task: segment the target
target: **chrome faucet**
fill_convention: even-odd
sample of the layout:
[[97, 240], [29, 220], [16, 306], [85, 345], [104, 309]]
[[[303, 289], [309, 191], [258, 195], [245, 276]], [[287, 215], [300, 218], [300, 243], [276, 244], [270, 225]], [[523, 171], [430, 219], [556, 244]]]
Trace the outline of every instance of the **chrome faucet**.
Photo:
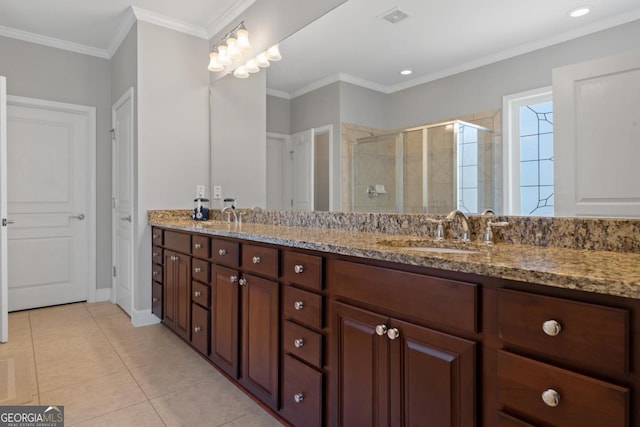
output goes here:
[[221, 210], [222, 214], [227, 214], [227, 224], [231, 222], [230, 218], [232, 214], [234, 218], [234, 224], [238, 225], [238, 216], [234, 208], [227, 206], [226, 206]]
[[493, 245], [493, 227], [505, 227], [509, 225], [509, 223], [504, 221], [500, 222], [493, 221], [492, 219], [496, 214], [490, 209], [486, 209], [481, 213], [481, 217], [487, 219], [486, 221], [483, 242], [488, 245]]
[[469, 241], [469, 225], [468, 220], [465, 214], [461, 210], [455, 209], [447, 215], [446, 220], [451, 222], [455, 221], [456, 217], [459, 217], [462, 227], [462, 234], [460, 238], [461, 241], [465, 242]]

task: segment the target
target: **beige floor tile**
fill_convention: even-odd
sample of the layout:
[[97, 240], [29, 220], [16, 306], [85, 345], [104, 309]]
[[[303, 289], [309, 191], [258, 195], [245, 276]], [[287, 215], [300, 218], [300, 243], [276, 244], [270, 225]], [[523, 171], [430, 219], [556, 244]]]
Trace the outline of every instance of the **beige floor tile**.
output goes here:
[[8, 342], [0, 344], [0, 354], [4, 351], [21, 349], [24, 350], [31, 348], [32, 342], [30, 318], [28, 312], [18, 312], [16, 313], [9, 313], [8, 320], [8, 335], [9, 339]]
[[109, 302], [100, 302], [98, 303], [85, 303], [84, 305], [91, 315], [95, 318], [117, 314], [124, 314], [126, 317], [126, 313], [116, 304]]
[[158, 339], [149, 339], [137, 340], [133, 339], [113, 344], [125, 364], [129, 369], [133, 369], [148, 365], [160, 364], [164, 365], [169, 364], [178, 364], [187, 361], [195, 363], [201, 358], [190, 348], [185, 343], [178, 339], [177, 341], [165, 338]]
[[42, 405], [65, 405], [65, 421], [68, 425], [98, 417], [129, 406], [146, 401], [146, 397], [138, 385], [129, 373], [125, 372], [120, 374], [108, 376], [39, 394]]
[[220, 426], [244, 416], [254, 414], [256, 404], [236, 387], [221, 376], [217, 378], [208, 378], [190, 386], [175, 391], [166, 395], [150, 400], [167, 426], [195, 426], [199, 425], [214, 426]]
[[37, 361], [39, 363], [58, 360], [99, 357], [106, 354], [115, 353], [114, 348], [107, 338], [101, 333], [88, 336], [83, 335], [67, 338], [63, 340], [36, 340], [33, 346]]
[[153, 406], [148, 402], [145, 402], [115, 411], [99, 417], [90, 419], [73, 425], [77, 427], [111, 427], [115, 426], [120, 427], [153, 427], [165, 425], [156, 412]]
[[227, 423], [223, 424], [223, 427], [279, 427], [283, 425], [265, 411], [261, 413], [251, 413], [231, 421]]

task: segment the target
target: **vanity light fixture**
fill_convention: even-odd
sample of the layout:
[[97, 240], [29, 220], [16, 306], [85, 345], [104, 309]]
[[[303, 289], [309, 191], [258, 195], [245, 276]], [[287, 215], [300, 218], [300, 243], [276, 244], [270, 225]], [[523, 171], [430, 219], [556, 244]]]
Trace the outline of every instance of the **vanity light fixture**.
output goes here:
[[231, 64], [233, 60], [238, 58], [251, 47], [249, 40], [249, 34], [244, 24], [244, 20], [225, 35], [221, 40], [212, 47], [210, 54], [210, 61], [208, 67], [209, 70], [215, 72], [222, 71], [224, 67]]
[[583, 6], [572, 9], [568, 13], [568, 15], [573, 18], [576, 18], [581, 17], [587, 15], [590, 11], [591, 10], [589, 6]]
[[260, 54], [256, 57], [247, 61], [244, 65], [240, 66], [234, 70], [233, 75], [238, 78], [248, 78], [250, 73], [255, 73], [259, 72], [260, 68], [265, 68], [269, 66], [271, 61], [275, 62], [282, 59], [278, 45], [274, 45], [266, 51]]

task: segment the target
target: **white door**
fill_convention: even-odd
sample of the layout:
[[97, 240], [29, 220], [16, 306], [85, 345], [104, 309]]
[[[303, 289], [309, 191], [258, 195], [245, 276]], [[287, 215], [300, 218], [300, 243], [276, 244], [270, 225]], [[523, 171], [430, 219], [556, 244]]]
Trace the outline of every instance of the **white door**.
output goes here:
[[640, 169], [637, 164], [640, 157], [640, 144], [638, 140], [640, 117], [640, 52], [635, 52], [581, 63], [553, 70], [554, 134], [555, 215], [563, 216], [591, 216], [640, 217]]
[[8, 342], [8, 275], [7, 268], [8, 264], [7, 259], [7, 153], [6, 122], [7, 114], [6, 110], [7, 106], [6, 101], [6, 78], [0, 75], [0, 217], [2, 222], [0, 226], [0, 342]]
[[112, 229], [114, 270], [113, 279], [114, 300], [124, 311], [131, 315], [132, 301], [133, 267], [133, 223], [133, 184], [132, 180], [133, 172], [133, 125], [133, 88], [130, 88], [112, 107], [113, 132], [112, 130], [113, 152], [112, 190], [113, 198], [113, 225]]
[[288, 209], [290, 206], [286, 204], [284, 196], [285, 192], [285, 184], [287, 183], [284, 179], [284, 170], [286, 159], [285, 155], [287, 150], [286, 143], [287, 136], [283, 135], [273, 134], [268, 134], [266, 141], [267, 145], [266, 156], [267, 161], [266, 170], [267, 177], [266, 178], [267, 183], [266, 202], [266, 208], [269, 210], [279, 210]]
[[311, 129], [292, 136], [293, 152], [293, 210], [299, 210], [309, 211], [314, 209], [314, 131]]
[[8, 232], [8, 262], [10, 266], [8, 281], [9, 311], [95, 299], [95, 146], [95, 108], [33, 99], [9, 96], [7, 113], [8, 215], [13, 222]]

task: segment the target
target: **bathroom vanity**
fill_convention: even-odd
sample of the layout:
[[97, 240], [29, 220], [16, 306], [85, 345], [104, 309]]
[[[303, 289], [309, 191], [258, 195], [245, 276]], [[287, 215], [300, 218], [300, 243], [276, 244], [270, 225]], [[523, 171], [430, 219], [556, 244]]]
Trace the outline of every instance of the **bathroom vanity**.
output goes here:
[[419, 251], [414, 244], [438, 246], [435, 242], [407, 237], [337, 230], [252, 224], [237, 226], [220, 221], [194, 222], [181, 217], [152, 216], [153, 312], [199, 353], [284, 420], [296, 426], [428, 425], [433, 426], [640, 426], [640, 379], [638, 361], [640, 350], [640, 254], [500, 244], [489, 246], [469, 242], [464, 251]]

